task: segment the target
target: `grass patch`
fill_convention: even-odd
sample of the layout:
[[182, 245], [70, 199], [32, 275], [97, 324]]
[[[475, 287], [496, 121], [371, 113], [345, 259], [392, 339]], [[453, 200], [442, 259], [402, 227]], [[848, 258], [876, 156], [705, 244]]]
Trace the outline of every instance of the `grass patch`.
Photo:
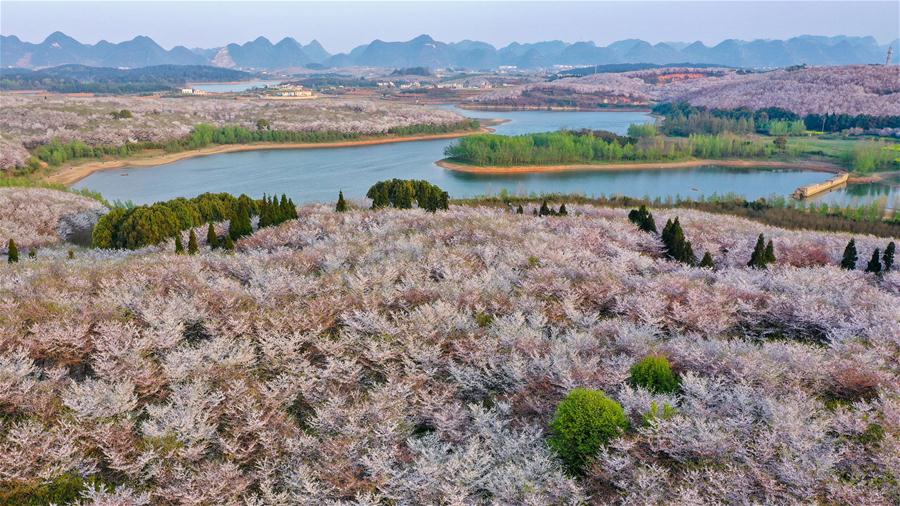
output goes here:
[[11, 177], [0, 177], [0, 188], [40, 188], [56, 190], [70, 193], [93, 199], [101, 203], [105, 206], [111, 208], [112, 204], [109, 202], [98, 192], [87, 189], [78, 189], [70, 188], [62, 184], [43, 181], [24, 176], [13, 176]]

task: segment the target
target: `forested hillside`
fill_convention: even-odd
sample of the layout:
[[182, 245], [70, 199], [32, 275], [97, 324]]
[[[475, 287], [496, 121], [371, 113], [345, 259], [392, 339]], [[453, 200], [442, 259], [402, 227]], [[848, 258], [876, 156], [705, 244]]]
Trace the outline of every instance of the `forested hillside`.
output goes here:
[[191, 65], [163, 65], [131, 69], [92, 67], [81, 65], [66, 65], [33, 71], [28, 69], [8, 68], [0, 68], [0, 90], [31, 90], [38, 89], [64, 93], [88, 92], [93, 93], [132, 93], [168, 90], [185, 85], [190, 82], [222, 82], [246, 80], [253, 76], [245, 72], [209, 66]]

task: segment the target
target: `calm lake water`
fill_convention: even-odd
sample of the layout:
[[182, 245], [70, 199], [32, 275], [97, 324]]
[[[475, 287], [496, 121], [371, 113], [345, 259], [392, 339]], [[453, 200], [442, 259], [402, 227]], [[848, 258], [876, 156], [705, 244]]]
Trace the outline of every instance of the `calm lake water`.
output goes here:
[[280, 81], [253, 80], [255, 81], [249, 81], [233, 83], [203, 83], [189, 84], [190, 87], [197, 90], [201, 90], [213, 93], [240, 92], [253, 88], [260, 88], [268, 86], [274, 86], [280, 84]]
[[[439, 168], [434, 162], [442, 158], [444, 149], [455, 140], [436, 140], [346, 148], [254, 151], [230, 153], [189, 159], [151, 168], [127, 168], [97, 172], [74, 186], [99, 191], [109, 200], [130, 200], [139, 205], [182, 196], [189, 197], [205, 192], [245, 193], [257, 197], [263, 194], [286, 193], [297, 202], [332, 201], [341, 189], [348, 198], [361, 198], [373, 183], [390, 178], [425, 179], [447, 190], [453, 198], [496, 193], [502, 190], [515, 194], [562, 192], [593, 196], [618, 194], [636, 197], [681, 197], [733, 193], [752, 199], [774, 195], [788, 195], [799, 186], [827, 179], [827, 174], [808, 171], [740, 169], [705, 167], [691, 169], [527, 174], [504, 176], [462, 174]], [[509, 121], [495, 127], [498, 134], [510, 135], [567, 128], [590, 128], [625, 133], [629, 124], [651, 121], [647, 113], [623, 112], [468, 111], [453, 108], [462, 114], [478, 118], [501, 118]], [[880, 197], [895, 198], [900, 192], [896, 185], [874, 185], [864, 190], [853, 186], [820, 197], [831, 203], [867, 202]]]

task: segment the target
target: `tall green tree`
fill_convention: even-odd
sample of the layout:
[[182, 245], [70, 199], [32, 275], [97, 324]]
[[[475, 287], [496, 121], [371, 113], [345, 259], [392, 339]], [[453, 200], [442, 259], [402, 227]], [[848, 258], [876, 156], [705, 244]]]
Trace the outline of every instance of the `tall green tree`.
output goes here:
[[662, 234], [662, 239], [666, 250], [666, 254], [669, 258], [691, 265], [696, 265], [696, 258], [690, 242], [686, 240], [685, 236], [678, 217], [676, 217], [674, 221], [668, 220]]
[[892, 240], [885, 249], [882, 259], [883, 266], [883, 270], [886, 272], [891, 270], [894, 262], [895, 250], [896, 247], [894, 242]]
[[372, 199], [372, 209], [376, 209], [389, 206], [401, 209], [412, 209], [413, 201], [417, 203], [419, 208], [432, 212], [449, 209], [449, 194], [438, 187], [423, 180], [409, 180], [393, 179], [385, 181], [379, 181], [368, 190], [366, 197]]
[[189, 234], [188, 251], [189, 255], [195, 255], [199, 249], [196, 235], [193, 229], [191, 229]]
[[872, 256], [868, 263], [864, 272], [878, 274], [882, 272], [882, 266], [880, 260], [880, 251], [877, 247], [873, 252]]
[[270, 204], [269, 197], [264, 194], [259, 205], [259, 213], [258, 228], [264, 228], [273, 225], [276, 220], [273, 211], [273, 206]]
[[286, 214], [287, 218], [285, 219], [297, 219], [298, 217], [297, 208], [295, 204], [292, 199], [288, 198], [287, 203], [287, 210]]
[[339, 194], [336, 206], [336, 212], [340, 212], [342, 213], [347, 211], [348, 210], [348, 206], [344, 198], [342, 191], [339, 191]]
[[184, 247], [182, 242], [181, 233], [178, 233], [175, 237], [175, 253], [178, 254], [184, 254]]
[[706, 251], [698, 267], [704, 268], [708, 268], [713, 269], [715, 266], [713, 259], [710, 253]]
[[641, 205], [638, 210], [631, 210], [628, 215], [628, 219], [638, 226], [639, 229], [643, 231], [656, 233], [657, 231], [654, 219], [652, 215], [647, 209], [645, 205]]
[[539, 215], [542, 216], [547, 216], [551, 214], [550, 208], [548, 207], [547, 202], [545, 199], [540, 206]]
[[766, 266], [766, 245], [764, 235], [760, 234], [758, 238], [753, 251], [747, 265], [752, 268], [764, 269]]
[[19, 255], [17, 245], [13, 239], [9, 239], [8, 244], [8, 263], [15, 263], [19, 261]]
[[854, 270], [858, 259], [858, 256], [855, 244], [855, 240], [851, 239], [845, 248], [840, 265], [842, 269], [849, 270]]
[[338, 203], [334, 206], [334, 210], [340, 213], [346, 213], [348, 208], [347, 207], [347, 202], [344, 198], [344, 192], [339, 190], [338, 195]]
[[411, 184], [404, 182], [395, 187], [394, 206], [399, 209], [411, 209], [415, 195], [415, 191]]
[[516, 214], [524, 214], [524, 210], [521, 204], [517, 205]]
[[563, 202], [560, 207], [558, 213], [561, 216], [567, 216], [568, 214], [565, 204]]
[[247, 204], [243, 201], [239, 201], [237, 209], [229, 224], [229, 235], [233, 241], [245, 236], [252, 234], [252, 225], [250, 217], [250, 210]]
[[765, 249], [764, 255], [764, 259], [767, 265], [776, 261], [773, 242], [770, 238]]
[[218, 248], [218, 238], [215, 231], [213, 224], [211, 222], [208, 224], [207, 237], [207, 243], [210, 249], [214, 249]]
[[234, 251], [235, 247], [234, 243], [230, 235], [231, 234], [225, 234], [224, 238], [223, 249], [227, 251]]
[[667, 221], [661, 233], [661, 239], [664, 245], [668, 248], [668, 245], [671, 240], [673, 223], [671, 219], [667, 219]]

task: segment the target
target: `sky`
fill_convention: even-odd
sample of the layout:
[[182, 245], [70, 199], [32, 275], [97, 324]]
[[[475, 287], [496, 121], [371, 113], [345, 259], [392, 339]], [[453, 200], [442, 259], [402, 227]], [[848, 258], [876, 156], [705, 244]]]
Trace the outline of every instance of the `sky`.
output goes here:
[[407, 40], [425, 32], [440, 41], [453, 42], [466, 39], [485, 41], [500, 47], [514, 41], [531, 42], [546, 40], [593, 41], [601, 45], [628, 38], [640, 38], [652, 43], [674, 41], [692, 42], [698, 40], [710, 45], [726, 39], [782, 39], [804, 34], [873, 36], [883, 45], [900, 37], [900, 1], [867, 2], [831, 1], [644, 2], [640, 1], [600, 2], [425, 2], [201, 2], [45, 2], [0, 0], [0, 34], [15, 35], [28, 42], [38, 42], [57, 29], [84, 43], [119, 42], [144, 34], [163, 46], [219, 47], [231, 42], [242, 43], [262, 35], [275, 42], [288, 35], [303, 43], [317, 38], [331, 53], [344, 52], [375, 39], [390, 41]]

